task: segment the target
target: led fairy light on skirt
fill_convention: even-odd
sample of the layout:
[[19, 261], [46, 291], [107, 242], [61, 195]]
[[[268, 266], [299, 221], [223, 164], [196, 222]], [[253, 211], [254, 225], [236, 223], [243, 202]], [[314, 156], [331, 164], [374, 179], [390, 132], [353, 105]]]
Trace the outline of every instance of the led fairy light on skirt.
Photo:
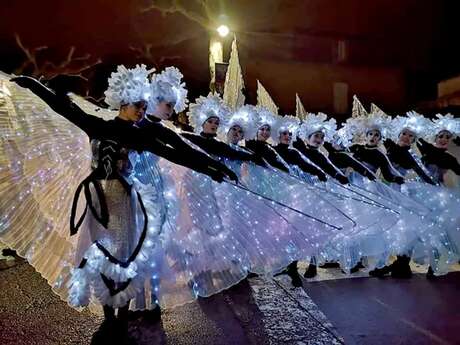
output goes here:
[[225, 120], [228, 116], [229, 110], [218, 93], [209, 93], [207, 97], [200, 96], [200, 97], [196, 99], [195, 103], [191, 103], [189, 107], [189, 111], [187, 113], [191, 125], [193, 126], [196, 133], [200, 133], [202, 130], [202, 125], [210, 118], [215, 117], [220, 120], [220, 126], [224, 125]]

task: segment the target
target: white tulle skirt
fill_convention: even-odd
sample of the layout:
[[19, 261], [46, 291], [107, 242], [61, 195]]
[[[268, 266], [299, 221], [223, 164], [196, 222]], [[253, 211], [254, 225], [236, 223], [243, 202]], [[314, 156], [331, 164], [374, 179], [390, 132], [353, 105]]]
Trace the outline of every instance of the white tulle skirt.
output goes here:
[[[339, 261], [345, 270], [352, 268], [364, 256], [384, 257], [389, 255], [390, 249], [380, 239], [382, 235], [395, 228], [400, 221], [401, 215], [397, 210], [398, 207], [389, 203], [379, 195], [365, 190], [329, 182], [323, 183], [311, 176], [296, 169], [297, 177], [274, 170], [261, 168], [251, 164], [244, 164], [241, 175], [241, 179], [249, 188], [311, 215], [323, 222], [336, 226], [340, 230], [330, 234], [323, 240], [324, 245], [316, 248], [315, 252], [309, 256], [315, 256], [317, 261]], [[288, 220], [299, 229], [303, 229], [302, 223], [297, 223], [295, 218]], [[237, 171], [238, 167], [237, 163], [225, 163]]]
[[[161, 305], [166, 307], [182, 304], [200, 297], [206, 297], [219, 292], [237, 283], [246, 277], [249, 271], [264, 275], [270, 275], [280, 271], [293, 261], [310, 256], [327, 241], [341, 230], [296, 210], [253, 193], [244, 186], [239, 186], [229, 183], [216, 183], [208, 177], [154, 156], [148, 153], [144, 153], [136, 166], [136, 173], [141, 175], [145, 184], [161, 186], [163, 204], [162, 213], [163, 223], [159, 238], [162, 244], [161, 254], [158, 254], [158, 269], [154, 274], [158, 279], [155, 294]], [[144, 194], [144, 199], [150, 198]], [[302, 225], [301, 229], [295, 225]]]
[[459, 212], [460, 206], [460, 195], [456, 190], [452, 190], [445, 187], [432, 185], [415, 181], [409, 181], [401, 186], [392, 186], [401, 190], [401, 192], [417, 202], [424, 205], [431, 212], [425, 217], [433, 225], [428, 229], [418, 229], [420, 242], [418, 241], [411, 252], [412, 257], [418, 262], [429, 263], [437, 275], [445, 274], [449, 272], [449, 267], [458, 262], [460, 255], [460, 216]]
[[[447, 273], [449, 265], [455, 262], [457, 257], [454, 242], [449, 239], [447, 223], [441, 224], [442, 212], [439, 207], [435, 208], [433, 203], [427, 202], [428, 195], [434, 196], [432, 186], [415, 182], [407, 182], [401, 186], [393, 184], [389, 186], [379, 181], [370, 181], [356, 173], [351, 173], [351, 179], [354, 186], [380, 196], [386, 201], [388, 206], [392, 206], [399, 212], [400, 216], [396, 226], [381, 234], [375, 234], [377, 241], [382, 244], [385, 249], [380, 256], [372, 255], [377, 266], [381, 266], [387, 262], [390, 256], [399, 255], [408, 255], [418, 262], [430, 264], [437, 275]], [[415, 193], [423, 197], [414, 197]]]

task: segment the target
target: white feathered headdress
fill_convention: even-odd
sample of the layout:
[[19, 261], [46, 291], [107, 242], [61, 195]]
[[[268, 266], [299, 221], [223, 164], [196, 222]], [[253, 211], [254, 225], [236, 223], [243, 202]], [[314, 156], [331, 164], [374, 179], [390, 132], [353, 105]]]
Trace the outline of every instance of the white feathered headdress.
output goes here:
[[275, 143], [278, 143], [280, 134], [285, 131], [289, 131], [293, 136], [294, 137], [296, 136], [300, 127], [300, 122], [298, 118], [293, 116], [287, 115], [283, 116], [285, 117], [278, 116], [275, 124], [272, 129], [273, 136], [272, 134], [272, 136]]
[[224, 124], [219, 127], [220, 129], [219, 134], [224, 140], [230, 128], [237, 125], [243, 129], [245, 139], [251, 139], [255, 137], [257, 131], [258, 113], [256, 107], [252, 105], [244, 105], [232, 113], [229, 112], [226, 119], [225, 118]]
[[347, 127], [346, 123], [344, 124], [343, 124], [341, 128], [337, 130], [335, 134], [333, 135], [332, 140], [331, 142], [344, 147], [348, 147], [353, 144], [354, 131], [353, 127], [349, 125]]
[[442, 114], [437, 114], [435, 119], [433, 119], [432, 123], [433, 125], [431, 134], [437, 135], [439, 132], [444, 130], [447, 131], [451, 132], [454, 136], [460, 135], [460, 119], [458, 118], [453, 118], [455, 117], [451, 114], [441, 115]]
[[262, 106], [257, 106], [256, 108], [258, 116], [256, 125], [257, 129], [257, 130], [263, 126], [268, 125], [271, 129], [273, 126], [276, 122], [276, 115], [271, 111], [267, 108]]
[[222, 99], [218, 93], [209, 93], [207, 97], [200, 96], [200, 97], [196, 99], [195, 103], [190, 104], [188, 114], [190, 124], [193, 126], [196, 133], [200, 133], [202, 130], [202, 126], [206, 120], [212, 117], [217, 117], [220, 121], [220, 126], [225, 126], [225, 121], [228, 117], [229, 109], [224, 103]]
[[187, 90], [185, 87], [185, 83], [182, 82], [183, 75], [176, 67], [167, 67], [163, 72], [153, 75], [150, 84], [150, 92], [151, 96], [148, 103], [147, 113], [153, 115], [159, 102], [163, 101], [174, 104], [174, 111], [177, 113], [184, 111], [187, 105]]
[[431, 133], [432, 129], [431, 121], [427, 118], [422, 115], [412, 111], [406, 114], [406, 116], [397, 116], [391, 120], [390, 125], [388, 131], [388, 137], [395, 141], [397, 141], [401, 132], [405, 129], [407, 129], [414, 133], [418, 137], [425, 137]]
[[323, 113], [313, 114], [309, 113], [302, 123], [298, 131], [298, 135], [301, 139], [306, 140], [308, 139], [310, 135], [316, 132], [323, 132], [325, 136], [325, 140], [330, 141], [332, 139], [337, 127], [336, 120], [332, 118], [327, 121], [327, 115]]
[[365, 135], [372, 130], [378, 130], [381, 134], [382, 138], [387, 137], [389, 130], [391, 126], [391, 118], [380, 111], [367, 116], [363, 116], [351, 118], [347, 119], [346, 123], [343, 125], [344, 131], [347, 135], [351, 134], [353, 137], [355, 142], [360, 142], [358, 141], [364, 140]]
[[122, 65], [119, 65], [116, 72], [113, 72], [108, 80], [108, 89], [104, 92], [105, 98], [105, 103], [109, 105], [109, 108], [115, 110], [119, 109], [122, 105], [135, 103], [143, 100], [148, 101], [150, 94], [149, 90], [148, 75], [154, 70], [147, 70], [146, 65], [136, 65], [136, 68], [129, 69]]

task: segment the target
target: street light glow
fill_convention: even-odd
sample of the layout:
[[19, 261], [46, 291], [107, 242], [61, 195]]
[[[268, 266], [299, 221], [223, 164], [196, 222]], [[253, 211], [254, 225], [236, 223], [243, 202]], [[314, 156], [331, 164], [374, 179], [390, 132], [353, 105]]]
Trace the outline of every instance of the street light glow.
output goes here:
[[229, 33], [230, 32], [229, 28], [225, 25], [220, 25], [217, 29], [218, 34], [222, 37], [226, 37]]

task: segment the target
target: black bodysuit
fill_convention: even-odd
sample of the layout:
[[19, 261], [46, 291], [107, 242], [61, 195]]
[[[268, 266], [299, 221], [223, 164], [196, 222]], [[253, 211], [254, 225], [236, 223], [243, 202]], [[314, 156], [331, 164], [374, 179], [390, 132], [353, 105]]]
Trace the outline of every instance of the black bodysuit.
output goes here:
[[262, 141], [256, 140], [247, 140], [245, 146], [246, 148], [255, 153], [258, 158], [264, 160], [273, 167], [283, 171], [289, 173], [289, 169], [287, 165], [283, 161], [283, 160], [275, 150], [267, 143]]
[[343, 150], [339, 150], [334, 148], [332, 144], [326, 141], [323, 146], [328, 152], [328, 157], [335, 166], [340, 169], [344, 170], [349, 168], [353, 170], [363, 176], [371, 180], [376, 180], [375, 174], [363, 164], [353, 157], [350, 152]]
[[452, 170], [455, 174], [460, 175], [460, 165], [456, 158], [448, 152], [446, 149], [438, 148], [422, 139], [418, 139], [417, 145], [422, 155], [422, 161], [429, 171], [435, 175], [439, 182], [443, 182], [443, 177], [444, 173], [448, 170]]
[[377, 148], [364, 145], [355, 144], [350, 147], [350, 150], [353, 154], [354, 158], [366, 165], [367, 167], [375, 173], [379, 168], [386, 181], [399, 184], [404, 184], [404, 178], [400, 176], [396, 170], [392, 166], [389, 160], [386, 155]]
[[221, 141], [216, 139], [216, 135], [202, 133], [199, 135], [193, 133], [185, 132], [181, 134], [181, 135], [188, 140], [202, 149], [209, 154], [215, 156], [232, 160], [259, 162], [257, 158], [254, 154], [247, 151], [238, 150], [225, 143]]

